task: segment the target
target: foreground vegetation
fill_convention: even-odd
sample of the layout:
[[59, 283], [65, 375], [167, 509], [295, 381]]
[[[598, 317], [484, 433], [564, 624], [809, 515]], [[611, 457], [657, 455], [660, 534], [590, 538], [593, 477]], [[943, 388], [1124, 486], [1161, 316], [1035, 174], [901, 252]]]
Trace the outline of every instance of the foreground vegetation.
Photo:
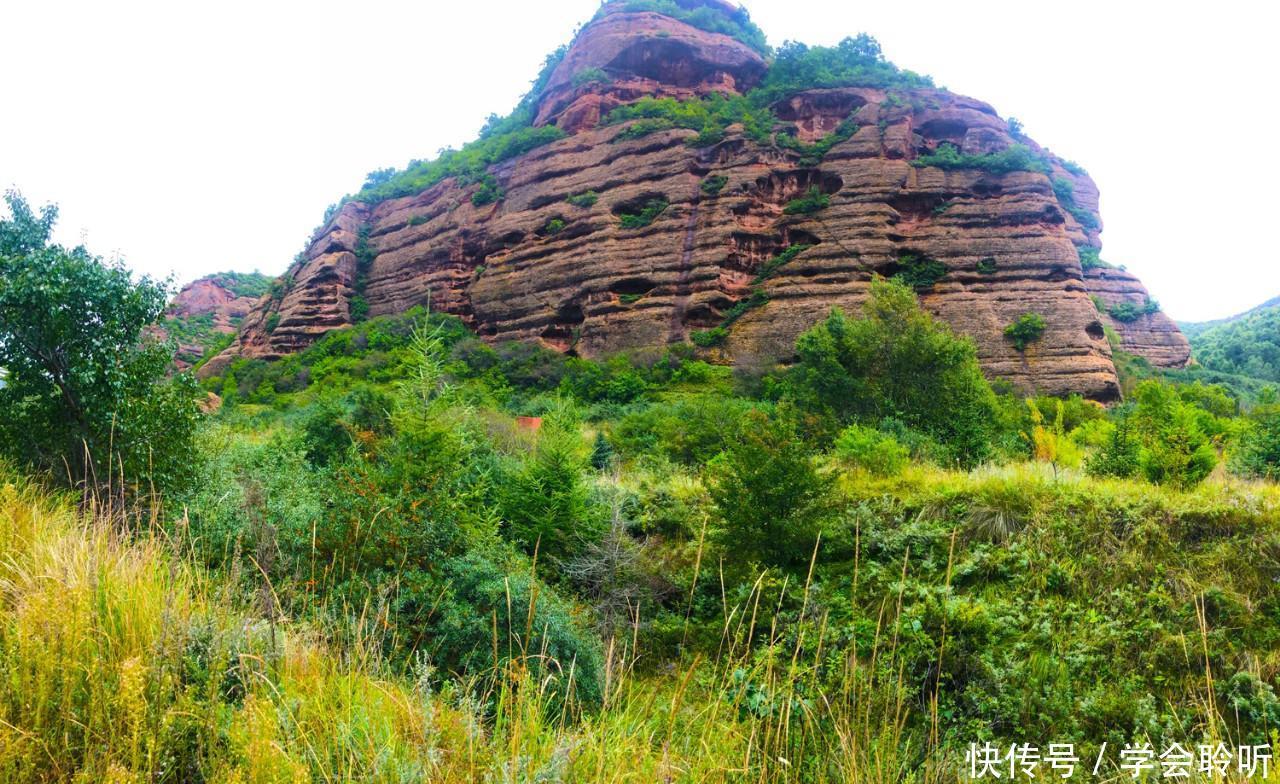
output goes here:
[[799, 337], [794, 367], [747, 374], [705, 363], [692, 347], [591, 361], [521, 344], [485, 345], [454, 318], [423, 312], [371, 319], [274, 363], [243, 359], [205, 382], [222, 407], [198, 418], [193, 382], [154, 361], [172, 349], [147, 338], [158, 288], [82, 251], [49, 244], [52, 213], [36, 214], [14, 196], [10, 221], [0, 221], [0, 429], [0, 589], [0, 781], [952, 781], [963, 777], [969, 743], [1074, 743], [1082, 760], [1111, 749], [1104, 773], [1119, 778], [1117, 749], [1129, 744], [1260, 744], [1280, 742], [1280, 490], [1280, 404], [1267, 387], [1244, 399], [1232, 387], [1126, 376], [1127, 402], [1109, 411], [1081, 399], [1023, 398], [986, 382], [973, 345], [924, 313], [906, 282], [876, 280], [860, 313], [834, 311]]

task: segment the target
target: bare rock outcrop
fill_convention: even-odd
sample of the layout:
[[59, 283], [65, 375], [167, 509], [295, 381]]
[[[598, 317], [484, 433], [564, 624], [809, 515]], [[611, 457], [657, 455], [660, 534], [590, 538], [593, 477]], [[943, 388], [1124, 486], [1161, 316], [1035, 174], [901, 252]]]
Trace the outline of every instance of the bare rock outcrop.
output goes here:
[[[546, 85], [535, 122], [556, 123], [570, 135], [489, 169], [505, 194], [499, 202], [476, 207], [470, 198], [479, 186], [448, 178], [418, 193], [373, 204], [348, 202], [329, 220], [288, 275], [282, 296], [266, 299], [244, 320], [235, 344], [206, 367], [214, 374], [237, 356], [275, 357], [298, 350], [328, 330], [350, 323], [355, 298], [373, 317], [424, 304], [459, 316], [488, 341], [527, 340], [587, 356], [663, 348], [720, 325], [735, 306], [757, 296], [712, 355], [722, 361], [786, 362], [797, 335], [834, 307], [857, 310], [874, 275], [892, 276], [923, 263], [938, 274], [920, 293], [923, 306], [975, 340], [984, 371], [1028, 391], [1114, 400], [1120, 391], [1102, 319], [1090, 296], [1131, 298], [1142, 287], [1132, 279], [1084, 273], [1077, 247], [1099, 245], [1098, 190], [1087, 176], [1012, 131], [989, 104], [942, 90], [845, 88], [800, 91], [772, 108], [801, 142], [820, 140], [844, 124], [857, 130], [816, 160], [786, 145], [758, 143], [734, 125], [716, 145], [696, 148], [686, 143], [696, 132], [677, 128], [625, 139], [624, 125], [603, 126], [599, 120], [613, 107], [649, 95], [691, 96], [742, 91], [758, 82], [767, 66], [753, 50], [728, 36], [703, 31], [657, 13], [608, 13], [584, 28]], [[1127, 348], [1162, 365], [1186, 364], [1186, 343], [1170, 320], [1158, 314], [1119, 327]], [[1050, 166], [1048, 173], [914, 165], [946, 143], [971, 156], [997, 153], [1022, 143]], [[1040, 313], [1048, 325], [1041, 339], [1019, 352], [1003, 334], [1007, 325], [1026, 312]], [[817, 190], [829, 205], [811, 214], [787, 214], [788, 202]], [[798, 244], [807, 247], [762, 279], [767, 264]], [[666, 204], [647, 226], [621, 218]], [[599, 198], [580, 207], [566, 199], [592, 190]], [[574, 77], [600, 68], [608, 82]]]

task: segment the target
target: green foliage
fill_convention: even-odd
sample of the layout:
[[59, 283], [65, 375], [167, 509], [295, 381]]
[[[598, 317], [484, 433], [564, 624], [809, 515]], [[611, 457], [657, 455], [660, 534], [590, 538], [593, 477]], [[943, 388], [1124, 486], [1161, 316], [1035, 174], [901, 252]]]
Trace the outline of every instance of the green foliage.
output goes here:
[[690, 340], [697, 346], [704, 348], [709, 348], [721, 345], [728, 339], [728, 330], [722, 326], [718, 326], [707, 330], [695, 330], [690, 333]]
[[745, 44], [761, 55], [769, 54], [769, 50], [764, 33], [751, 20], [745, 8], [739, 7], [736, 11], [729, 13], [719, 8], [698, 4], [689, 7], [674, 0], [625, 0], [618, 6], [607, 6], [602, 8], [597, 17], [611, 10], [620, 10], [628, 12], [654, 12], [676, 19], [699, 29], [729, 36]]
[[995, 259], [991, 257], [987, 257], [982, 259], [977, 263], [976, 268], [978, 273], [984, 275], [991, 275], [996, 273], [997, 269], [997, 263]]
[[959, 462], [972, 466], [990, 455], [996, 397], [981, 373], [972, 341], [957, 336], [920, 309], [912, 290], [898, 283], [881, 279], [873, 281], [862, 319], [852, 320], [836, 309], [823, 321], [801, 335], [795, 346], [799, 360], [789, 380], [790, 390], [805, 410], [820, 411], [840, 422], [876, 422], [891, 416], [945, 444]]
[[712, 175], [707, 177], [701, 182], [700, 187], [702, 194], [710, 198], [717, 196], [728, 182], [728, 178], [721, 175]]
[[1005, 328], [1004, 335], [1014, 346], [1019, 352], [1023, 352], [1031, 343], [1039, 340], [1047, 326], [1045, 319], [1039, 313], [1029, 312], [1023, 314]]
[[588, 190], [580, 193], [571, 195], [566, 197], [566, 202], [573, 206], [581, 208], [588, 208], [594, 205], [598, 199], [598, 193], [593, 190]]
[[806, 563], [812, 554], [819, 523], [830, 502], [831, 480], [818, 472], [808, 452], [796, 435], [795, 424], [788, 415], [769, 416], [762, 411], [749, 412], [718, 463], [713, 466], [710, 493], [722, 522], [721, 534], [723, 541], [747, 559], [770, 565], [797, 567]]
[[429, 217], [425, 215], [414, 215], [407, 219], [406, 225], [412, 227], [422, 225], [429, 221]]
[[996, 153], [980, 154], [962, 154], [954, 144], [943, 143], [932, 153], [920, 156], [912, 161], [912, 165], [919, 167], [934, 167], [951, 170], [958, 169], [977, 169], [998, 174], [1003, 174], [1018, 171], [1025, 171], [1048, 174], [1049, 169], [1043, 160], [1026, 145], [1016, 144]]
[[565, 229], [567, 224], [564, 219], [557, 216], [549, 219], [543, 228], [543, 234], [548, 236], [557, 234]]
[[81, 247], [70, 249], [49, 242], [58, 211], [51, 204], [36, 214], [17, 191], [5, 194], [11, 217], [0, 221], [0, 367], [5, 371], [0, 393], [0, 454], [72, 482], [123, 490], [120, 479], [143, 488], [170, 488], [190, 478], [189, 454], [196, 421], [196, 386], [185, 373], [169, 378], [172, 349], [147, 337], [146, 329], [160, 320], [168, 298], [164, 285], [146, 276], [135, 282], [121, 262], [108, 263]]
[[486, 174], [479, 178], [480, 187], [472, 194], [471, 203], [477, 207], [483, 206], [497, 202], [505, 196], [505, 191], [492, 175]]
[[784, 213], [789, 215], [798, 214], [811, 214], [826, 208], [830, 205], [830, 196], [816, 186], [811, 186], [804, 195], [788, 202], [784, 208]]
[[375, 204], [385, 200], [415, 194], [449, 177], [455, 177], [463, 184], [482, 182], [481, 194], [495, 202], [500, 196], [500, 189], [495, 192], [491, 176], [486, 174], [487, 168], [563, 138], [565, 133], [554, 125], [535, 127], [523, 127], [507, 132], [482, 137], [464, 146], [459, 150], [447, 150], [431, 161], [413, 161], [403, 170], [368, 183], [352, 199], [369, 204]]
[[767, 141], [777, 120], [771, 110], [742, 96], [715, 94], [706, 97], [681, 101], [670, 97], [660, 98], [644, 97], [633, 103], [618, 107], [609, 113], [603, 121], [605, 125], [614, 125], [625, 122], [633, 122], [615, 138], [621, 140], [640, 138], [654, 132], [675, 128], [699, 131], [698, 135], [689, 139], [689, 144], [696, 147], [708, 146], [722, 140], [728, 125], [741, 123], [748, 137], [762, 143]]
[[562, 415], [544, 420], [533, 452], [499, 479], [498, 507], [505, 524], [504, 535], [531, 555], [536, 551], [552, 558], [565, 558], [587, 542], [594, 541], [603, 534], [603, 521], [593, 514], [588, 504], [585, 476], [588, 455], [574, 421]]
[[1171, 385], [1153, 380], [1140, 383], [1134, 393], [1135, 405], [1132, 411], [1133, 427], [1140, 443], [1138, 466], [1142, 475], [1150, 482], [1185, 487], [1195, 485], [1207, 477], [1217, 464], [1217, 454], [1204, 431], [1197, 407], [1183, 400], [1177, 390]]
[[1121, 322], [1133, 322], [1144, 316], [1159, 312], [1160, 308], [1159, 304], [1148, 297], [1143, 303], [1139, 304], [1128, 301], [1124, 301], [1110, 305], [1107, 309], [1107, 313], [1114, 319]]
[[1074, 161], [1068, 160], [1063, 160], [1060, 164], [1063, 169], [1076, 176], [1088, 176], [1088, 174], [1084, 167]]
[[265, 331], [269, 334], [274, 333], [281, 320], [281, 316], [279, 311], [272, 311], [266, 318], [264, 324]]
[[947, 274], [947, 267], [942, 263], [934, 259], [914, 254], [902, 254], [897, 262], [900, 269], [892, 279], [918, 292], [923, 292], [930, 289]]
[[752, 91], [752, 99], [763, 105], [768, 105], [804, 89], [850, 86], [858, 87], [915, 89], [933, 87], [931, 79], [899, 68], [885, 59], [878, 42], [866, 33], [854, 37], [847, 37], [833, 47], [812, 46], [790, 41], [784, 43], [775, 53], [774, 60], [759, 87]]
[[854, 424], [844, 429], [837, 438], [835, 444], [835, 454], [841, 460], [849, 464], [863, 469], [877, 476], [890, 476], [900, 473], [907, 465], [911, 452], [892, 435], [870, 427]]
[[1251, 414], [1249, 423], [1231, 454], [1229, 464], [1232, 471], [1241, 476], [1275, 481], [1280, 479], [1280, 408], [1273, 403], [1261, 406]]
[[1080, 225], [1087, 230], [1096, 230], [1100, 225], [1096, 215], [1090, 211], [1077, 205], [1074, 198], [1074, 186], [1071, 181], [1065, 178], [1054, 176], [1051, 181], [1055, 195], [1062, 207], [1075, 218]]
[[590, 67], [576, 72], [572, 78], [572, 85], [576, 88], [581, 87], [587, 84], [594, 83], [605, 85], [609, 84], [612, 80], [604, 70], [597, 67]]
[[777, 145], [786, 149], [791, 149], [800, 153], [802, 157], [799, 163], [803, 166], [817, 166], [834, 146], [849, 139], [858, 131], [859, 127], [857, 123], [847, 119], [840, 123], [834, 131], [815, 142], [806, 144], [788, 134], [778, 134], [775, 138]]
[[800, 243], [789, 246], [779, 254], [766, 262], [761, 268], [754, 281], [756, 285], [762, 283], [776, 273], [778, 269], [794, 260], [798, 255], [813, 246], [806, 244]]
[[1111, 268], [1114, 266], [1100, 258], [1100, 249], [1092, 246], [1081, 246], [1077, 248], [1082, 268], [1082, 270], [1086, 271], [1098, 268]]
[[646, 201], [643, 205], [639, 205], [639, 211], [634, 213], [626, 210], [615, 212], [623, 229], [637, 229], [647, 227], [668, 208], [669, 203], [665, 198], [655, 197]]
[[1236, 318], [1193, 329], [1185, 329], [1191, 342], [1194, 356], [1201, 365], [1213, 371], [1248, 376], [1272, 382], [1280, 382], [1280, 306], [1269, 304]]

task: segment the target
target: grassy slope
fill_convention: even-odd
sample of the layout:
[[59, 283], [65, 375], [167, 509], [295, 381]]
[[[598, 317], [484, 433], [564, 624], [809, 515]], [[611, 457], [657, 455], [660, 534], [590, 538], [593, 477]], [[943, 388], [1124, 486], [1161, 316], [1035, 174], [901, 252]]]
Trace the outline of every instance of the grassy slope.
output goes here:
[[[273, 628], [230, 587], [187, 566], [174, 543], [145, 535], [124, 540], [102, 515], [88, 516], [7, 472], [0, 479], [0, 588], [0, 780], [121, 781], [379, 781], [574, 780], [578, 781], [901, 780], [911, 768], [920, 780], [954, 779], [957, 758], [922, 760], [930, 717], [930, 704], [906, 698], [902, 677], [913, 678], [912, 641], [932, 601], [940, 599], [952, 626], [939, 654], [956, 667], [999, 651], [980, 648], [978, 626], [1007, 624], [1014, 657], [1044, 671], [1010, 671], [1013, 704], [1034, 712], [1038, 701], [1123, 688], [1144, 668], [1152, 689], [1190, 721], [1175, 732], [1190, 741], [1214, 733], [1231, 737], [1232, 717], [1219, 713], [1210, 724], [1209, 689], [1244, 666], [1269, 681], [1280, 667], [1276, 594], [1280, 493], [1274, 487], [1210, 486], [1189, 494], [1134, 484], [1062, 478], [1025, 466], [966, 475], [917, 468], [889, 481], [844, 475], [845, 498], [856, 503], [888, 501], [902, 516], [880, 509], [879, 521], [895, 529], [899, 539], [876, 534], [877, 517], [867, 518], [855, 559], [803, 588], [805, 604], [822, 605], [824, 590], [843, 592], [884, 581], [874, 643], [840, 652], [824, 618], [808, 641], [774, 635], [761, 602], [768, 579], [727, 612], [719, 656], [637, 677], [628, 665], [635, 652], [613, 655], [606, 707], [581, 719], [553, 713], [516, 665], [486, 718], [461, 683], [436, 693], [385, 671], [364, 645], [335, 651], [317, 630], [285, 619]], [[749, 637], [758, 640], [754, 656], [740, 653]]]

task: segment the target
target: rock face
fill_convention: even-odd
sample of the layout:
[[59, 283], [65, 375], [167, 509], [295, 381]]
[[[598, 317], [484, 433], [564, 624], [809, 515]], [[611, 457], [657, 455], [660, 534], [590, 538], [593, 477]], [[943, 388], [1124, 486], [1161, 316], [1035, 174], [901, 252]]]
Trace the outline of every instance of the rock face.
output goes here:
[[220, 336], [235, 333], [243, 320], [255, 307], [269, 284], [269, 278], [255, 274], [224, 273], [212, 275], [193, 281], [182, 288], [171, 302], [164, 321], [156, 331], [161, 338], [174, 337], [178, 342], [175, 362], [179, 368], [185, 369], [197, 362]]
[[[1190, 344], [1175, 322], [1161, 311], [1140, 315], [1132, 321], [1121, 321], [1106, 315], [1103, 319], [1120, 334], [1122, 350], [1145, 358], [1157, 367], [1185, 367], [1192, 357]], [[1087, 270], [1085, 278], [1089, 291], [1107, 308], [1126, 302], [1140, 307], [1150, 300], [1147, 290], [1135, 276], [1119, 268], [1100, 267]]]
[[[417, 194], [373, 204], [347, 202], [322, 228], [287, 278], [284, 296], [264, 299], [244, 321], [234, 344], [206, 367], [214, 374], [237, 356], [273, 358], [303, 348], [326, 331], [350, 323], [362, 249], [371, 257], [361, 288], [370, 315], [396, 313], [420, 304], [458, 315], [488, 341], [527, 340], [587, 356], [664, 347], [716, 326], [757, 287], [768, 299], [735, 321], [723, 345], [708, 351], [716, 360], [757, 363], [788, 360], [795, 337], [834, 306], [856, 312], [874, 275], [893, 275], [916, 263], [940, 264], [945, 274], [920, 294], [923, 306], [975, 340], [984, 370], [1025, 390], [1112, 400], [1120, 391], [1101, 317], [1090, 296], [1129, 299], [1146, 294], [1131, 276], [1084, 274], [1076, 246], [1099, 245], [1098, 192], [1092, 181], [1012, 131], [989, 104], [940, 90], [823, 89], [800, 92], [773, 107], [801, 141], [819, 140], [848, 120], [858, 129], [816, 161], [782, 145], [757, 143], [733, 125], [722, 142], [698, 149], [686, 143], [696, 133], [676, 127], [631, 140], [620, 136], [628, 125], [600, 126], [600, 118], [614, 107], [650, 94], [683, 98], [715, 92], [733, 95], [757, 83], [767, 66], [755, 52], [727, 35], [705, 32], [660, 14], [617, 12], [602, 16], [582, 30], [542, 93], [536, 123], [557, 123], [570, 136], [489, 169], [506, 194], [499, 202], [478, 207], [469, 199], [478, 186], [447, 179]], [[965, 154], [983, 155], [1023, 143], [1049, 163], [1050, 173], [921, 167], [911, 164], [946, 142]], [[1119, 327], [1127, 348], [1161, 366], [1186, 364], [1187, 344], [1171, 321], [1159, 313]], [[1002, 331], [1019, 316], [1034, 311], [1046, 318], [1047, 330], [1024, 352], [1016, 351]], [[813, 189], [829, 197], [829, 206], [810, 215], [785, 213], [786, 204]], [[669, 204], [648, 226], [627, 229], [619, 218], [657, 200]], [[761, 283], [756, 280], [767, 263], [792, 245], [809, 246]], [[574, 206], [565, 199], [590, 190], [599, 195], [591, 206]], [[608, 84], [574, 77], [593, 68], [608, 74]], [[1067, 204], [1059, 200], [1063, 181], [1072, 184]], [[723, 188], [703, 188], [709, 178], [724, 178]]]

